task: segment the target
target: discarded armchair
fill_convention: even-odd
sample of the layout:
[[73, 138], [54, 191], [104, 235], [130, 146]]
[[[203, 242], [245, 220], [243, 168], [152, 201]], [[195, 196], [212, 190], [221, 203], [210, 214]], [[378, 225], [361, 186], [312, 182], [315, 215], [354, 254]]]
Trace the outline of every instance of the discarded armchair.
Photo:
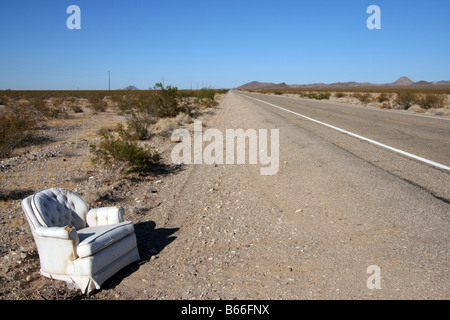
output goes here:
[[124, 209], [120, 207], [106, 207], [95, 209], [90, 209], [84, 200], [77, 194], [68, 190], [59, 188], [51, 188], [27, 197], [22, 202], [22, 207], [25, 213], [38, 249], [42, 275], [54, 279], [66, 281], [70, 285], [80, 289], [84, 293], [100, 288], [103, 282], [125, 266], [140, 259], [133, 222], [123, 220]]

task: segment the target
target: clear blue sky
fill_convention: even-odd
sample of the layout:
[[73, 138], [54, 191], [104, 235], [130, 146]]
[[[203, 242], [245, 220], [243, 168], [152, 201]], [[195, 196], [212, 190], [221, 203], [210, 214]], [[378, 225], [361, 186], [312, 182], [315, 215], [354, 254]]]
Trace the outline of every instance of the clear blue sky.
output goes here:
[[[216, 88], [237, 86], [253, 80], [264, 82], [285, 82], [291, 84], [322, 82], [354, 81], [380, 83], [392, 82], [401, 76], [407, 76], [414, 81], [425, 80], [429, 81], [450, 80], [450, 1], [356, 0], [352, 1], [248, 0], [205, 1], [99, 0], [0, 0], [0, 89], [108, 89], [108, 70], [111, 71], [111, 90], [133, 85], [141, 89], [146, 89], [161, 81], [182, 88], [208, 86]], [[381, 30], [370, 30], [366, 27], [367, 7], [373, 3], [381, 8]], [[70, 30], [66, 27], [67, 7], [74, 4], [81, 8], [81, 30]]]

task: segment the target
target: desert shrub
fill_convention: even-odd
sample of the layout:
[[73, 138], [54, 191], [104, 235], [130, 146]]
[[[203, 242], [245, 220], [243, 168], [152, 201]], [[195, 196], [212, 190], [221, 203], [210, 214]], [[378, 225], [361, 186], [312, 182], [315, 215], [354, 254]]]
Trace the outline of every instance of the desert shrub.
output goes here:
[[424, 94], [423, 96], [418, 99], [417, 98], [417, 103], [423, 108], [427, 109], [434, 108], [441, 108], [445, 106], [445, 104], [446, 96], [442, 94]]
[[322, 92], [318, 94], [316, 99], [320, 100], [324, 99], [327, 100], [329, 99], [331, 94], [328, 92]]
[[406, 92], [408, 91], [399, 93], [395, 101], [397, 104], [399, 106], [404, 109], [408, 109], [411, 105], [415, 104], [418, 100], [418, 98], [416, 94], [412, 92]]
[[154, 87], [154, 89], [159, 89], [155, 95], [154, 94], [153, 102], [155, 109], [156, 116], [161, 117], [175, 117], [178, 113], [184, 111], [179, 107], [178, 100], [178, 91], [177, 87], [168, 86], [164, 87], [161, 83], [157, 83]]
[[179, 124], [181, 125], [191, 123], [193, 121], [190, 115], [188, 114], [183, 113], [179, 113], [175, 118], [178, 123]]
[[313, 92], [309, 93], [307, 93], [306, 96], [307, 97], [311, 99], [316, 99], [317, 97], [317, 93]]
[[376, 99], [377, 101], [381, 103], [385, 101], [389, 101], [389, 98], [387, 94], [386, 93], [382, 93], [378, 95]]
[[34, 117], [31, 117], [26, 106], [19, 104], [5, 109], [0, 114], [0, 158], [9, 157], [15, 148], [21, 145], [24, 141], [30, 137], [31, 131], [35, 125]]
[[75, 104], [71, 104], [70, 107], [74, 113], [82, 113], [83, 111], [83, 110], [79, 105]]
[[200, 103], [201, 103], [201, 106], [205, 108], [217, 106], [219, 103], [213, 99], [207, 98], [206, 99], [202, 99]]
[[149, 146], [141, 146], [136, 142], [128, 141], [116, 136], [112, 133], [104, 130], [101, 134], [101, 140], [98, 145], [90, 145], [90, 152], [93, 154], [92, 163], [100, 164], [108, 168], [117, 167], [126, 174], [134, 172], [141, 173], [149, 173], [153, 171], [157, 168], [160, 162], [160, 155]]
[[198, 91], [196, 96], [200, 99], [206, 99], [206, 98], [214, 100], [215, 96], [215, 90], [208, 88], [203, 88]]
[[392, 109], [391, 105], [388, 101], [384, 101], [382, 104], [381, 108], [384, 109]]
[[321, 93], [314, 92], [310, 92], [312, 93], [308, 93], [305, 95], [307, 98], [320, 100], [325, 99], [329, 99], [331, 95], [329, 92], [319, 92]]
[[162, 118], [158, 120], [154, 127], [156, 132], [157, 132], [162, 135], [165, 135], [172, 132], [174, 130], [180, 125], [182, 125], [190, 123], [193, 121], [190, 115], [188, 114], [183, 113], [179, 113], [176, 117], [172, 118]]
[[132, 110], [133, 109], [134, 101], [135, 100], [134, 97], [127, 95], [123, 95], [125, 96], [117, 96], [114, 98], [114, 102], [116, 102], [116, 104], [118, 111], [122, 114], [124, 114]]
[[178, 118], [161, 118], [155, 125], [160, 134], [164, 135], [168, 133], [170, 133], [174, 130], [175, 130], [179, 122], [177, 119]]
[[179, 97], [177, 88], [169, 86], [165, 87], [158, 83], [155, 86], [156, 91], [148, 92], [144, 95], [138, 95], [122, 97], [118, 103], [119, 110], [126, 116], [126, 127], [119, 126], [118, 131], [121, 137], [128, 140], [145, 140], [151, 137], [150, 125], [156, 122], [157, 118], [176, 117], [180, 112], [189, 113], [191, 108], [188, 102], [180, 102], [181, 98]]
[[127, 114], [126, 119], [126, 128], [121, 124], [118, 125], [118, 129], [119, 135], [125, 139], [130, 140], [148, 140], [151, 136], [151, 132], [149, 128], [150, 124], [154, 121], [152, 117], [147, 113], [140, 110], [133, 110]]
[[347, 94], [343, 92], [337, 92], [333, 95], [337, 98], [347, 97], [345, 96], [347, 96]]
[[67, 117], [67, 112], [62, 104], [60, 100], [54, 101], [56, 102], [51, 103], [42, 98], [29, 98], [28, 101], [28, 111], [33, 113], [38, 118], [45, 118], [49, 119], [58, 118], [63, 118]]
[[125, 114], [126, 122], [126, 127], [119, 128], [119, 134], [120, 134], [127, 139], [132, 140], [145, 140], [150, 138], [151, 134], [149, 127], [151, 124], [155, 122], [155, 117], [157, 113], [157, 106], [155, 102], [155, 97], [152, 93], [145, 96], [130, 96], [124, 97], [118, 104], [122, 114]]
[[354, 95], [353, 93], [353, 97], [357, 98], [361, 103], [366, 104], [371, 102], [372, 100], [372, 98], [370, 94], [368, 93], [363, 93], [365, 94], [359, 93], [355, 93]]
[[424, 113], [426, 110], [422, 108], [418, 105], [416, 104], [411, 105], [408, 109], [408, 111], [411, 111], [419, 113]]
[[89, 100], [90, 105], [91, 109], [95, 111], [96, 112], [105, 112], [107, 109], [108, 105], [106, 101], [103, 98], [99, 97], [90, 97]]
[[73, 111], [71, 112], [78, 113], [82, 113], [83, 111], [82, 107], [78, 105], [78, 102], [76, 98], [74, 97], [67, 97], [63, 99], [62, 98], [62, 103], [64, 104], [66, 109], [69, 109]]

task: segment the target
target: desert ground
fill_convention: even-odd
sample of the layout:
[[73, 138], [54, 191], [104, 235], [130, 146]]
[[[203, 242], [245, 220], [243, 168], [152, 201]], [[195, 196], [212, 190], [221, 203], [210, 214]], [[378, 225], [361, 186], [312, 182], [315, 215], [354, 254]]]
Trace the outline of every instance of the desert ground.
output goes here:
[[[36, 133], [36, 144], [16, 150], [13, 156], [0, 162], [2, 190], [0, 205], [0, 299], [121, 299], [362, 299], [430, 299], [449, 298], [448, 254], [446, 250], [448, 231], [447, 203], [435, 199], [421, 190], [330, 145], [319, 142], [320, 138], [307, 131], [295, 134], [302, 140], [297, 142], [289, 134], [296, 124], [291, 122], [281, 127], [280, 170], [276, 176], [260, 176], [260, 165], [171, 165], [170, 156], [174, 143], [170, 141], [170, 131], [154, 134], [148, 142], [160, 152], [165, 167], [151, 175], [124, 174], [91, 163], [89, 145], [99, 142], [99, 129], [113, 128], [125, 118], [113, 109], [98, 113], [86, 112], [73, 114], [70, 118], [47, 121]], [[39, 258], [30, 230], [20, 205], [22, 199], [34, 192], [51, 187], [60, 187], [72, 190], [82, 196], [92, 208], [119, 204], [125, 208], [125, 219], [134, 222], [141, 260], [125, 268], [104, 283], [101, 289], [87, 296], [67, 288], [64, 282], [47, 279], [39, 274]], [[195, 120], [201, 120], [204, 128], [216, 128], [225, 132], [225, 128], [278, 128], [277, 117], [269, 115], [234, 92], [218, 96], [219, 105], [205, 109]], [[381, 265], [382, 281], [380, 290], [369, 290], [366, 284], [369, 265]], [[192, 121], [178, 122], [178, 126], [193, 131]], [[396, 213], [410, 210], [411, 216], [400, 219]], [[431, 204], [434, 214], [429, 213], [426, 207]], [[367, 178], [361, 178], [361, 172], [367, 173]]]

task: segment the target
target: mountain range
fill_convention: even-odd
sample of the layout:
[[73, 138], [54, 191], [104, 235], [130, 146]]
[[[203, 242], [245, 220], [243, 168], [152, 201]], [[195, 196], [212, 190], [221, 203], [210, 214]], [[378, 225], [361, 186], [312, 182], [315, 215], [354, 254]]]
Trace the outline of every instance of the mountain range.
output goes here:
[[436, 81], [432, 82], [422, 81], [415, 82], [404, 76], [391, 83], [381, 84], [375, 84], [368, 82], [339, 82], [327, 84], [323, 83], [301, 84], [294, 84], [290, 85], [283, 82], [277, 84], [269, 82], [263, 82], [253, 81], [242, 85], [234, 89], [252, 90], [259, 89], [284, 89], [307, 88], [340, 88], [363, 87], [384, 87], [388, 86], [397, 87], [421, 87], [448, 86], [450, 85], [450, 81]]

